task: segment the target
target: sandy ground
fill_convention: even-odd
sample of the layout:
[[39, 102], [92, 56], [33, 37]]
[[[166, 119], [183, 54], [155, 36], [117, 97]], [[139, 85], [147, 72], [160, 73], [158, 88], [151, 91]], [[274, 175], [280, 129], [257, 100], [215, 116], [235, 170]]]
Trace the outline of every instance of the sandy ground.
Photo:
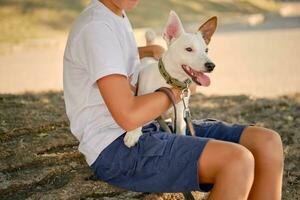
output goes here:
[[[211, 58], [217, 66], [212, 74], [210, 75], [212, 84], [207, 88], [199, 87], [197, 90], [205, 94], [219, 94], [223, 95], [236, 94], [246, 94], [261, 97], [271, 97], [300, 91], [300, 60], [299, 56], [300, 48], [300, 17], [291, 16], [293, 17], [274, 18], [261, 25], [252, 27], [242, 24], [236, 24], [219, 27], [209, 47], [209, 54]], [[0, 54], [0, 93], [18, 93], [26, 91], [62, 90], [62, 61], [65, 42], [66, 38], [62, 37], [56, 43], [43, 47], [15, 47], [10, 53]], [[137, 42], [140, 46], [144, 44], [144, 29], [135, 30]], [[163, 40], [158, 37], [157, 44], [165, 45]]]

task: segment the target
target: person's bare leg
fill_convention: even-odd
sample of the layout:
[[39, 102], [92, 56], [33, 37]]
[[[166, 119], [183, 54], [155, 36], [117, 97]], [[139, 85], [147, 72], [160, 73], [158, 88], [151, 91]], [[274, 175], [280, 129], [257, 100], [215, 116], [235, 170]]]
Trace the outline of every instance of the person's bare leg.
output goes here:
[[279, 134], [274, 131], [265, 128], [257, 127], [252, 127], [250, 126], [244, 130], [242, 135], [240, 139], [240, 144], [244, 146], [251, 151], [254, 157], [255, 161], [255, 174], [253, 186], [249, 195], [249, 200], [281, 200], [282, 187], [283, 167], [284, 164], [282, 143]]
[[246, 200], [248, 196], [253, 182], [254, 176], [254, 158], [250, 151], [241, 145], [233, 143], [222, 141], [214, 140], [210, 140], [205, 147], [198, 161], [198, 175], [200, 183], [214, 183], [214, 186], [208, 198], [210, 200]]

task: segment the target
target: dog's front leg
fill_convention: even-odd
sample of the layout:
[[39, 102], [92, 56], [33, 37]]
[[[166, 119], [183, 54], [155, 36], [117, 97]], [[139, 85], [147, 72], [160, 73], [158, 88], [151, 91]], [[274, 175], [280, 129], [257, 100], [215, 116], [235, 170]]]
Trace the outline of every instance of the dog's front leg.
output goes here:
[[127, 132], [124, 138], [124, 142], [126, 146], [130, 148], [131, 147], [133, 146], [138, 142], [139, 138], [142, 134], [142, 127], [140, 127], [131, 131]]
[[176, 115], [177, 119], [176, 126], [177, 134], [184, 135], [186, 135], [186, 124], [184, 120], [183, 111], [184, 113], [184, 106], [182, 102], [182, 101], [177, 104], [176, 105]]

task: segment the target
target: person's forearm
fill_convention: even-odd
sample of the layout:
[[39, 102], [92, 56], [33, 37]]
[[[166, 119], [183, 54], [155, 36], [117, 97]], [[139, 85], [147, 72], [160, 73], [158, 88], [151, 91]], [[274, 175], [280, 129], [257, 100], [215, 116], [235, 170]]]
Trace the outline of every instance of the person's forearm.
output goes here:
[[[139, 96], [134, 97], [129, 107], [128, 116], [126, 124], [126, 130], [129, 131], [137, 128], [161, 115], [164, 112], [172, 105], [171, 102], [167, 96], [167, 95], [162, 92], [153, 92], [155, 93], [150, 93], [145, 95]], [[174, 96], [175, 94], [176, 102], [180, 102], [180, 91], [177, 89], [172, 89]]]
[[142, 47], [138, 47], [138, 50], [140, 59], [144, 58], [145, 57], [149, 57], [153, 56], [153, 53], [151, 49], [151, 46], [144, 46]]
[[[117, 74], [113, 74], [101, 78], [97, 80], [97, 84], [101, 95], [105, 103], [113, 118], [118, 125], [125, 130], [132, 130], [143, 125], [144, 124], [155, 119], [170, 107], [171, 103], [168, 98], [167, 95], [162, 92], [154, 92], [149, 94], [138, 96], [134, 96], [130, 88], [130, 84], [127, 77], [123, 75]], [[180, 98], [180, 90], [172, 88], [173, 93], [177, 103]]]

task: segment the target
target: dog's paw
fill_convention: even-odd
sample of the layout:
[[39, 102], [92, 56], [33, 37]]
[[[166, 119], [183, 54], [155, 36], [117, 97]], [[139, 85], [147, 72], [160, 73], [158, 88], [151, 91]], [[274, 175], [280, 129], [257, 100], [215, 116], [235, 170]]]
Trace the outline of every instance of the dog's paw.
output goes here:
[[142, 134], [142, 132], [138, 131], [130, 131], [132, 132], [127, 132], [124, 138], [124, 142], [126, 146], [130, 148], [131, 147], [132, 147], [138, 142], [139, 138]]

